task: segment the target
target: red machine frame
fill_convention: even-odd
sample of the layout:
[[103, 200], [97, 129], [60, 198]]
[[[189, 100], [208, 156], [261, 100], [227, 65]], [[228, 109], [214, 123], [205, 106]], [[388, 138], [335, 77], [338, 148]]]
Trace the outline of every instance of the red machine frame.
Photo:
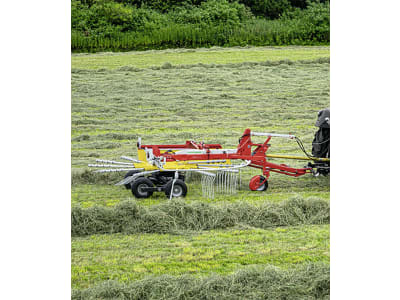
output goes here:
[[[251, 140], [251, 129], [246, 129], [240, 139], [235, 153], [230, 153], [222, 151], [222, 153], [211, 153], [213, 149], [222, 149], [221, 144], [210, 144], [198, 143], [191, 141], [186, 141], [186, 144], [180, 145], [142, 145], [138, 144], [138, 149], [152, 149], [154, 155], [158, 157], [163, 158], [168, 162], [173, 161], [222, 160], [243, 160], [250, 161], [249, 167], [261, 169], [265, 178], [256, 175], [257, 179], [250, 183], [250, 189], [256, 189], [267, 181], [270, 175], [270, 172], [274, 172], [295, 177], [298, 177], [312, 172], [312, 168], [293, 168], [283, 164], [275, 164], [267, 161], [266, 153], [270, 147], [269, 142], [272, 136], [264, 135], [268, 136], [264, 143], [253, 143]], [[205, 154], [176, 154], [171, 151], [167, 151], [163, 153], [160, 151], [167, 149], [194, 149], [205, 150]], [[287, 135], [291, 138], [295, 137]], [[253, 146], [256, 149], [252, 150]]]

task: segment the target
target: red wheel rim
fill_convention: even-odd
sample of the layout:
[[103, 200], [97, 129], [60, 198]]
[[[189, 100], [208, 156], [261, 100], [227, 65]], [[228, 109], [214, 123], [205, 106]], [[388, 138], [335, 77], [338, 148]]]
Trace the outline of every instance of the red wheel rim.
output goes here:
[[254, 191], [255, 191], [259, 188], [260, 188], [262, 184], [261, 184], [263, 181], [262, 177], [259, 175], [252, 177], [249, 183], [249, 188]]

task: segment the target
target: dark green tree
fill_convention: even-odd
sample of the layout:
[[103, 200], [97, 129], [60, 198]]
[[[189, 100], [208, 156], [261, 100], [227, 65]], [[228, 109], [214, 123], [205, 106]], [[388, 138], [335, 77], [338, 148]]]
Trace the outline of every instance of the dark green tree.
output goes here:
[[241, 0], [240, 2], [244, 4], [250, 8], [254, 15], [264, 17], [268, 19], [276, 19], [280, 17], [284, 12], [288, 11], [291, 7], [289, 0]]

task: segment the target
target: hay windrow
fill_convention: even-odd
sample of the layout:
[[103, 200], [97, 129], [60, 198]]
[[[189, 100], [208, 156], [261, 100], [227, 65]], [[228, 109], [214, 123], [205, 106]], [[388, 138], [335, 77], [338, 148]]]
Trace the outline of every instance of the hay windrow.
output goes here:
[[236, 226], [248, 226], [262, 229], [283, 226], [322, 224], [328, 224], [330, 220], [330, 204], [324, 200], [312, 198], [306, 199], [295, 197], [281, 203], [270, 203], [266, 202], [256, 206], [244, 202], [226, 203], [219, 205], [215, 205], [199, 202], [186, 203], [181, 200], [174, 200], [149, 207], [143, 207], [135, 201], [124, 201], [113, 207], [100, 207], [96, 206], [85, 209], [78, 207], [73, 207], [71, 217], [71, 236], [82, 236], [96, 234], [129, 233], [166, 233], [175, 234], [185, 231], [195, 231], [230, 228]]
[[173, 65], [169, 62], [165, 62], [162, 66], [151, 66], [147, 67], [139, 68], [132, 66], [123, 66], [116, 69], [108, 69], [104, 68], [91, 70], [92, 69], [80, 69], [74, 68], [70, 71], [75, 74], [84, 73], [99, 73], [130, 72], [138, 72], [143, 71], [147, 69], [153, 70], [170, 69], [181, 69], [204, 68], [246, 68], [250, 69], [255, 66], [269, 66], [309, 64], [319, 64], [330, 63], [330, 57], [324, 57], [320, 58], [307, 60], [299, 60], [295, 61], [287, 59], [277, 61], [273, 61], [267, 60], [268, 61], [250, 62], [231, 63], [221, 64], [213, 64], [215, 63], [207, 64], [203, 63], [191, 64], [181, 64]]
[[330, 289], [330, 267], [322, 263], [304, 264], [289, 270], [285, 270], [270, 266], [266, 267], [252, 267], [246, 268], [227, 276], [217, 275], [200, 278], [188, 275], [176, 276], [164, 275], [156, 277], [151, 277], [128, 284], [121, 283], [114, 281], [106, 281], [96, 286], [83, 290], [73, 290], [71, 299], [188, 299], [329, 299]]
[[[115, 173], [95, 173], [92, 171], [87, 169], [83, 171], [79, 169], [73, 169], [71, 173], [71, 183], [72, 185], [81, 184], [110, 184], [110, 182], [117, 182], [121, 180], [121, 174]], [[100, 156], [93, 156], [92, 162], [96, 160], [94, 159]]]

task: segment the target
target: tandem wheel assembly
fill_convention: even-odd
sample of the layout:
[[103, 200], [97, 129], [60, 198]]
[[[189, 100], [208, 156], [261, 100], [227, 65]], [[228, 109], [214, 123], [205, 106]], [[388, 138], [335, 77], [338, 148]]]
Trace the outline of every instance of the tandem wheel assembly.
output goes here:
[[[133, 195], [137, 198], [141, 199], [150, 197], [154, 192], [164, 192], [167, 198], [171, 198], [171, 190], [172, 192], [172, 197], [185, 197], [188, 189], [186, 183], [184, 182], [185, 178], [183, 174], [178, 174], [178, 178], [174, 177], [175, 172], [167, 172], [160, 172], [149, 175], [151, 176], [145, 177], [143, 176], [135, 178], [135, 180], [125, 185], [126, 189], [131, 189]], [[125, 174], [125, 178], [129, 177], [138, 172], [136, 171], [131, 171]]]

